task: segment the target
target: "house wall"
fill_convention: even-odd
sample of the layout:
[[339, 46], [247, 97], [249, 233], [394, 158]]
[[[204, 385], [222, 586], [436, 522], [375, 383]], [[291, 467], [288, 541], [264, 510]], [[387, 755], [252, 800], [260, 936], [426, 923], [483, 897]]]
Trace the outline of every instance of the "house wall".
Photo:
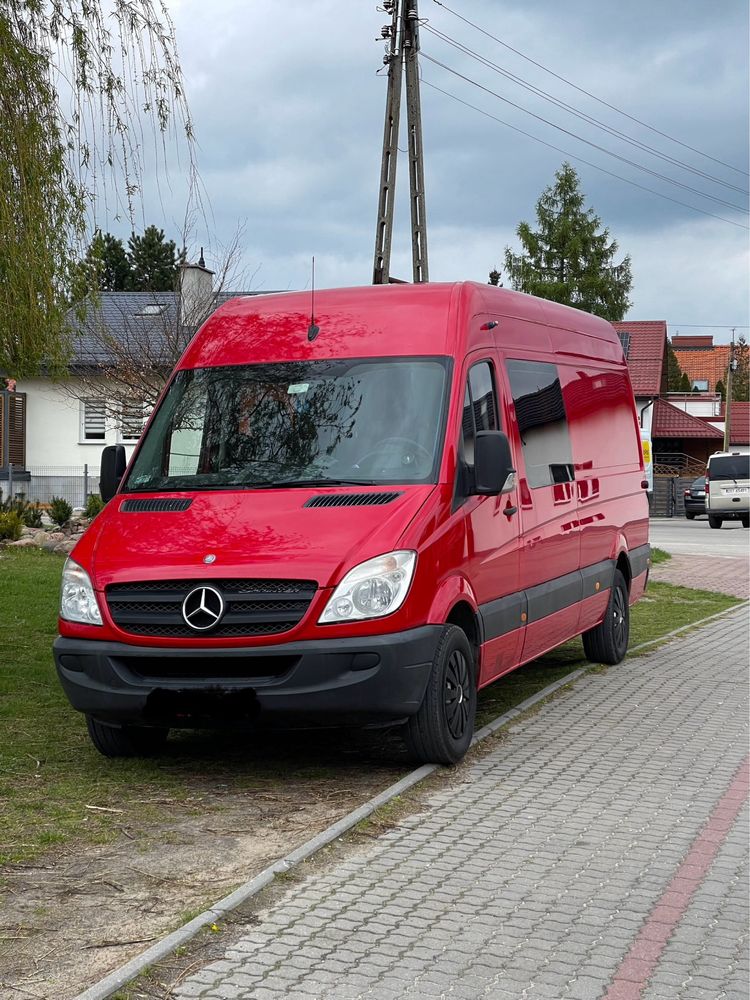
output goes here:
[[104, 441], [81, 442], [81, 403], [76, 393], [85, 395], [81, 380], [72, 377], [56, 384], [47, 378], [22, 379], [18, 381], [17, 391], [27, 393], [26, 412], [26, 465], [31, 469], [42, 466], [55, 467], [81, 468], [86, 464], [98, 471], [103, 447], [110, 444], [123, 443], [129, 459], [135, 444], [122, 441], [117, 427], [113, 421], [107, 421]]

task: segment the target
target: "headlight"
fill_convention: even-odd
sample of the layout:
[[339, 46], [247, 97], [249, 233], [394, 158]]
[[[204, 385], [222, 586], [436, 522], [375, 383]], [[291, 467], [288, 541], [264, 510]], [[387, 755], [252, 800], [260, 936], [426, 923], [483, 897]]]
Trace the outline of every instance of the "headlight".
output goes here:
[[63, 567], [60, 609], [60, 617], [68, 621], [92, 625], [102, 625], [102, 618], [94, 590], [87, 572], [69, 557]]
[[404, 601], [410, 585], [416, 561], [416, 552], [406, 550], [389, 553], [364, 562], [349, 572], [335, 590], [319, 620], [319, 624], [361, 620], [381, 617], [396, 611]]

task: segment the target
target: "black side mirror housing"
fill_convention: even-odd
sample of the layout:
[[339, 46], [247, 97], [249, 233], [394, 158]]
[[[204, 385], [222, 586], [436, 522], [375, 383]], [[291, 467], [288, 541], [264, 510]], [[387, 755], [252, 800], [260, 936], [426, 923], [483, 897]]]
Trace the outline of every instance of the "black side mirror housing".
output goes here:
[[100, 473], [100, 494], [105, 504], [114, 497], [125, 472], [127, 464], [125, 449], [123, 445], [114, 445], [103, 448]]
[[515, 484], [515, 470], [513, 465], [509, 440], [502, 431], [480, 431], [476, 434], [474, 455], [475, 493], [479, 495], [495, 495], [510, 492]]

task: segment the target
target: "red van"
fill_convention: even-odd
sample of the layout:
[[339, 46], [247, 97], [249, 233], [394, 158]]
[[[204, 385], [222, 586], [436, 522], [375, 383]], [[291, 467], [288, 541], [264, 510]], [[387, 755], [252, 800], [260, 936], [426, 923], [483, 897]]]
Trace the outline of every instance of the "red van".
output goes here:
[[173, 727], [399, 723], [416, 760], [450, 763], [461, 759], [472, 738], [477, 689], [582, 632], [588, 658], [617, 664], [628, 650], [629, 608], [644, 592], [649, 568], [648, 513], [638, 422], [622, 347], [611, 324], [581, 311], [479, 283], [371, 286], [318, 292], [313, 322], [307, 292], [234, 299], [218, 310], [197, 333], [174, 372], [126, 470], [122, 446], [104, 449], [101, 490], [107, 504], [72, 553], [63, 574], [59, 635], [54, 647], [59, 678], [73, 706], [85, 714], [93, 745], [108, 757], [154, 753]]

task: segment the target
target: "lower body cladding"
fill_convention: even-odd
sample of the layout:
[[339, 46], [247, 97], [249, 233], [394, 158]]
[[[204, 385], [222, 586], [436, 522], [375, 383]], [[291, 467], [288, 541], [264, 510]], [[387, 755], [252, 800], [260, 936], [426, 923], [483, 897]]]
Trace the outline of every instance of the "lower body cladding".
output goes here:
[[72, 706], [85, 714], [113, 724], [180, 727], [261, 726], [266, 722], [305, 725], [387, 723], [413, 715], [422, 703], [442, 625], [431, 625], [399, 633], [373, 637], [290, 643], [263, 647], [180, 649], [136, 646], [120, 643], [59, 637], [53, 646], [59, 679]]

